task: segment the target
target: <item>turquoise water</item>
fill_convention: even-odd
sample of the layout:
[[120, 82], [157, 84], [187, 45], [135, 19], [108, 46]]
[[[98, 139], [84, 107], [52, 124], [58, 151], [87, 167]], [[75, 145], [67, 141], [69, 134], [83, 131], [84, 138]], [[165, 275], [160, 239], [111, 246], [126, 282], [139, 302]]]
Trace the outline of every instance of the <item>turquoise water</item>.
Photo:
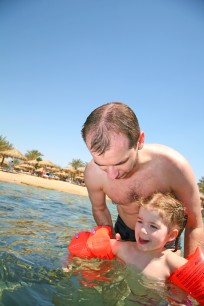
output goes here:
[[[98, 259], [84, 260], [70, 256], [67, 249], [68, 243], [76, 231], [89, 230], [95, 226], [92, 215], [90, 203], [87, 197], [22, 185], [0, 182], [0, 232], [1, 236], [0, 247], [0, 306], [36, 306], [93, 305], [117, 305], [168, 305], [164, 292], [163, 284], [160, 289], [154, 281], [150, 287], [136, 271], [131, 270], [117, 260], [103, 261]], [[117, 217], [115, 206], [110, 204], [110, 208], [114, 221]], [[184, 305], [178, 303], [175, 305]]]

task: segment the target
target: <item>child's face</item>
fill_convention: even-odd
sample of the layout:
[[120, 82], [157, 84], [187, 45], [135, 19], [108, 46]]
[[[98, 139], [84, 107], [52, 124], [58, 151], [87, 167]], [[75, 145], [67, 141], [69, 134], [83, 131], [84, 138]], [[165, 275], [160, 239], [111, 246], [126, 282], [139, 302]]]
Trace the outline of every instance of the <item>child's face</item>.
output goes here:
[[135, 227], [135, 236], [137, 243], [139, 249], [146, 251], [154, 250], [158, 249], [163, 248], [165, 244], [169, 241], [170, 234], [167, 227], [163, 222], [159, 214], [156, 210], [148, 209], [141, 207], [138, 216]]

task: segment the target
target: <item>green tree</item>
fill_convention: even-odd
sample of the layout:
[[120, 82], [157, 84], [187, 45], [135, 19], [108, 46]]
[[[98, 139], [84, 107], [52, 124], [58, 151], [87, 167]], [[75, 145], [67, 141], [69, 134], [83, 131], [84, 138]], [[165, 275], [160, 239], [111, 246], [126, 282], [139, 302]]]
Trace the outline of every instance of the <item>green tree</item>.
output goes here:
[[81, 162], [81, 159], [72, 159], [72, 161], [68, 164], [71, 166], [76, 170], [78, 169], [76, 168], [83, 167], [85, 166], [85, 164], [82, 160]]
[[37, 150], [30, 150], [32, 151], [27, 151], [25, 155], [25, 156], [27, 159], [28, 160], [35, 160], [39, 161], [43, 159], [40, 158], [44, 155]]
[[198, 183], [199, 190], [203, 195], [204, 193], [204, 177], [201, 177], [201, 178]]
[[18, 159], [13, 158], [15, 159], [12, 160], [13, 164], [14, 166], [15, 164], [15, 166], [20, 164], [22, 162]]
[[[35, 160], [39, 162], [43, 160], [41, 159], [43, 158], [39, 157]], [[43, 155], [42, 154], [42, 156], [43, 156]]]
[[1, 135], [0, 136], [0, 151], [8, 150], [13, 149], [13, 145], [6, 139], [7, 138]]

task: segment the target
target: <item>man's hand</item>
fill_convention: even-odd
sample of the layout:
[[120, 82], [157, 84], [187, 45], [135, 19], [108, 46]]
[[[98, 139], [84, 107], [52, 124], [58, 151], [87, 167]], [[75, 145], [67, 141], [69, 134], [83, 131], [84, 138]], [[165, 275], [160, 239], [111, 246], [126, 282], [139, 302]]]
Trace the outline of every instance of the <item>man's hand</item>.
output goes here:
[[115, 234], [115, 238], [117, 241], [121, 240], [121, 235], [118, 233]]

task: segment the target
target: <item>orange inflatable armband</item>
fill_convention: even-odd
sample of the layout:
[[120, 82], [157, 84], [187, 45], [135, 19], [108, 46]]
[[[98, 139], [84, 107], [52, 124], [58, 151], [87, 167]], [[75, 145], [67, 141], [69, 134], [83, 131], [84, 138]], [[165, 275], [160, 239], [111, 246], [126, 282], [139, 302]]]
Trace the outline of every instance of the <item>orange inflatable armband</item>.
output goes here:
[[103, 259], [111, 259], [115, 257], [115, 255], [113, 254], [110, 242], [110, 239], [112, 235], [111, 231], [111, 227], [107, 226], [99, 226], [95, 228], [94, 227], [92, 234], [88, 239], [87, 241], [87, 245], [89, 249], [90, 249], [94, 256], [95, 257]]
[[201, 247], [197, 247], [196, 251], [192, 254], [188, 256], [188, 262], [179, 268], [173, 273], [171, 275], [169, 278], [170, 281], [190, 294], [194, 299], [200, 303], [200, 305], [204, 305], [204, 252]]
[[91, 233], [89, 232], [78, 232], [80, 233], [76, 233], [72, 239], [69, 245], [68, 244], [68, 249], [71, 254], [77, 256], [81, 258], [92, 258], [93, 256], [91, 252], [87, 247], [87, 241]]
[[110, 243], [110, 239], [112, 235], [110, 226], [98, 226], [93, 229], [92, 232], [80, 232], [76, 234], [75, 235], [68, 246], [68, 249], [71, 254], [77, 256], [81, 258], [92, 258], [111, 259], [115, 256], [113, 255]]

